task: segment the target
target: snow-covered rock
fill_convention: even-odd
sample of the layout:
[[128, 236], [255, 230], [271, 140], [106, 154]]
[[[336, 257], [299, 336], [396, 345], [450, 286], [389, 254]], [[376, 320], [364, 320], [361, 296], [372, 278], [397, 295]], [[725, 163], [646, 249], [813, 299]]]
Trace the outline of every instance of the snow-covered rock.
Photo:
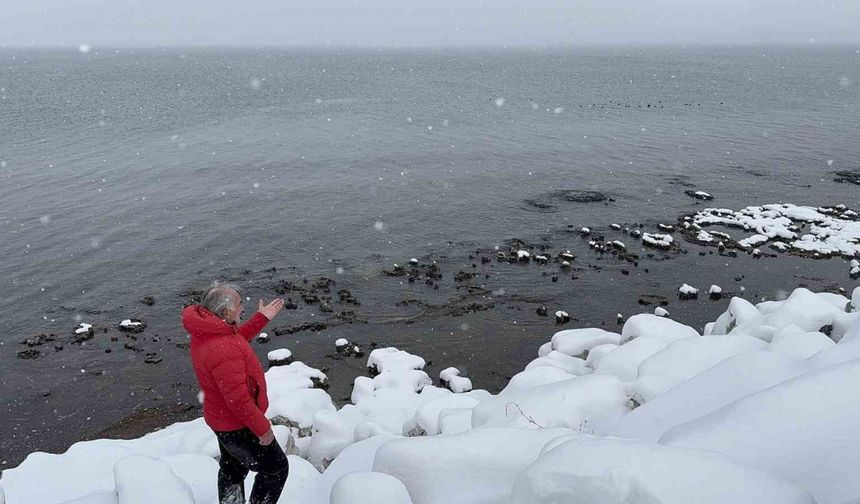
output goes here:
[[622, 345], [603, 356], [594, 372], [599, 375], [612, 375], [623, 381], [628, 382], [634, 381], [638, 376], [638, 370], [641, 363], [667, 346], [671, 341], [654, 336], [640, 336]]
[[400, 480], [387, 474], [375, 472], [354, 472], [341, 477], [332, 488], [330, 504], [353, 504], [357, 503], [368, 504], [413, 504], [407, 489]]
[[626, 343], [633, 339], [645, 336], [652, 337], [664, 341], [669, 342], [685, 338], [698, 336], [700, 334], [696, 330], [691, 327], [670, 319], [651, 314], [639, 314], [631, 317], [626, 321], [622, 329], [622, 333], [620, 343]]
[[519, 476], [512, 492], [510, 504], [628, 504], [633, 503], [688, 504], [715, 504], [764, 502], [775, 504], [816, 504], [809, 494], [789, 483], [763, 471], [753, 469], [712, 454], [657, 445], [607, 438], [583, 437], [567, 441], [544, 453]]
[[378, 373], [383, 373], [387, 371], [396, 371], [419, 370], [424, 369], [425, 363], [423, 358], [393, 347], [373, 349], [368, 358], [367, 367]]
[[440, 372], [440, 380], [443, 385], [453, 392], [458, 393], [463, 393], [472, 390], [472, 383], [470, 379], [465, 377], [460, 376], [460, 371], [454, 367], [449, 367]]
[[150, 504], [156, 502], [183, 504], [195, 504], [194, 496], [190, 485], [176, 475], [167, 463], [151, 457], [140, 455], [134, 455], [119, 460], [114, 467], [115, 483], [118, 504]]
[[558, 368], [573, 376], [580, 376], [592, 373], [592, 369], [588, 367], [585, 360], [556, 351], [552, 351], [545, 357], [540, 357], [532, 361], [526, 366], [525, 371], [545, 366]]
[[739, 399], [804, 373], [807, 367], [801, 362], [766, 350], [759, 350], [736, 355], [721, 362], [661, 395], [650, 400], [623, 417], [613, 430], [612, 435], [637, 439], [649, 442], [656, 442], [666, 432], [676, 426], [705, 416]]
[[483, 504], [507, 502], [518, 474], [536, 459], [542, 446], [551, 439], [567, 432], [561, 429], [540, 429], [532, 430], [510, 429], [479, 429], [458, 435], [397, 439], [387, 442], [378, 449], [374, 462], [373, 471], [386, 473], [395, 477], [405, 484], [415, 504]]
[[604, 344], [616, 344], [620, 343], [621, 335], [597, 328], [585, 328], [581, 329], [572, 329], [556, 332], [553, 336], [551, 342], [552, 349], [567, 355], [575, 357], [585, 358], [590, 350], [594, 347]]
[[270, 366], [274, 367], [277, 366], [281, 366], [289, 364], [292, 362], [292, 353], [289, 349], [285, 348], [281, 348], [268, 352], [267, 357]]
[[648, 401], [683, 383], [722, 361], [735, 355], [764, 348], [768, 345], [759, 339], [742, 335], [706, 336], [681, 339], [670, 344], [641, 363], [638, 369], [638, 379], [635, 385], [637, 399], [640, 403]]
[[770, 472], [809, 490], [819, 504], [835, 504], [855, 501], [860, 492], [860, 479], [854, 477], [854, 468], [860, 464], [860, 438], [852, 435], [860, 409], [845, 399], [856, 394], [856, 385], [860, 380], [860, 359], [805, 374], [743, 398], [708, 415], [671, 429], [661, 437], [660, 443], [722, 454], [734, 460]]
[[482, 427], [503, 427], [536, 428], [564, 427], [585, 432], [603, 433], [607, 431], [628, 411], [626, 406], [627, 398], [623, 385], [617, 378], [610, 376], [587, 375], [563, 381], [532, 387], [518, 391], [508, 392], [482, 401], [474, 407], [472, 417], [473, 428]]
[[521, 390], [541, 385], [566, 380], [574, 377], [560, 368], [555, 366], [538, 366], [531, 369], [522, 371], [511, 378], [506, 386], [499, 394], [502, 395]]

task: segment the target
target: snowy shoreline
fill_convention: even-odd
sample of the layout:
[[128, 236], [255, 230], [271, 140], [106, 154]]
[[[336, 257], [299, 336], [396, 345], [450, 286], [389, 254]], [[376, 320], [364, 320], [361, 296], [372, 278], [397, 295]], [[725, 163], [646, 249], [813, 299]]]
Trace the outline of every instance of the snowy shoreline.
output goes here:
[[[350, 404], [338, 409], [323, 388], [325, 374], [298, 361], [268, 369], [270, 409], [278, 441], [290, 453], [291, 473], [281, 503], [459, 503], [624, 502], [635, 494], [668, 503], [697, 502], [841, 503], [860, 493], [860, 483], [849, 474], [860, 460], [860, 442], [849, 433], [858, 413], [848, 398], [860, 373], [860, 286], [849, 297], [797, 289], [785, 300], [754, 304], [733, 297], [723, 315], [700, 331], [665, 317], [642, 313], [628, 318], [619, 334], [596, 328], [560, 330], [538, 350], [538, 356], [497, 395], [472, 388], [456, 369], [445, 369], [444, 380], [456, 393], [433, 385], [422, 358], [394, 348], [376, 349], [367, 358], [371, 376], [356, 377]], [[135, 440], [99, 440], [77, 443], [62, 455], [32, 453], [19, 467], [5, 470], [0, 483], [7, 504], [30, 502], [92, 504], [151, 502], [214, 504], [218, 449], [210, 430], [200, 420], [178, 423]], [[157, 478], [160, 485], [140, 485], [148, 478]]]

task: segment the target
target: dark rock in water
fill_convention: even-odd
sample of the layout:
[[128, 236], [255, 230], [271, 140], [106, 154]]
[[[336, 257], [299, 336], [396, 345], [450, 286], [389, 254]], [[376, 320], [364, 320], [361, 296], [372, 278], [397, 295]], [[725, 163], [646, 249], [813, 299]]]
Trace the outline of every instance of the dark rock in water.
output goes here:
[[860, 185], [860, 170], [853, 170], [849, 171], [842, 171], [834, 172], [835, 176], [834, 181], [838, 183], [849, 183], [857, 185]]
[[284, 307], [285, 309], [294, 310], [298, 308], [298, 305], [290, 298], [289, 298], [284, 302]]
[[140, 348], [139, 348], [136, 343], [132, 342], [129, 341], [124, 344], [124, 348], [131, 350], [135, 352], [141, 352], [144, 350]]
[[128, 319], [129, 323], [123, 324], [122, 322], [118, 325], [118, 329], [123, 332], [130, 333], [134, 334], [143, 332], [146, 328], [146, 323], [141, 319]]
[[41, 355], [40, 350], [36, 348], [28, 348], [17, 351], [17, 357], [21, 359], [38, 359]]
[[710, 292], [709, 293], [709, 298], [712, 300], [719, 300], [723, 297], [722, 291], [712, 291]]
[[147, 353], [145, 357], [144, 362], [148, 364], [155, 364], [160, 363], [163, 359], [155, 353]]
[[552, 275], [551, 277], [551, 281], [554, 283], [558, 282], [558, 278], [560, 278], [556, 275]]
[[41, 346], [48, 342], [55, 341], [56, 338], [54, 334], [47, 335], [45, 334], [41, 334], [29, 337], [19, 343], [29, 346], [27, 347]]
[[59, 344], [55, 344], [54, 347], [55, 351], [61, 351], [64, 349], [64, 345], [57, 343]]
[[93, 339], [95, 333], [91, 330], [90, 330], [74, 334], [73, 343], [80, 344], [86, 341]]
[[389, 270], [383, 270], [383, 274], [387, 276], [399, 277], [406, 276], [407, 273], [405, 267], [400, 265], [395, 265], [393, 269]]
[[308, 293], [303, 293], [301, 297], [307, 304], [312, 304], [316, 303], [320, 301], [320, 299], [316, 294]]
[[332, 279], [325, 277], [319, 277], [313, 284], [314, 288], [322, 290], [328, 292], [332, 286], [334, 286], [336, 282]]
[[686, 195], [696, 199], [707, 201], [713, 200], [715, 198], [711, 194], [703, 191], [685, 190]]
[[830, 337], [833, 330], [833, 326], [830, 324], [823, 326], [818, 331]]
[[454, 280], [457, 282], [462, 282], [471, 280], [475, 275], [474, 273], [462, 271], [460, 271], [454, 276]]
[[546, 317], [548, 314], [548, 310], [546, 306], [541, 306], [537, 308], [536, 313], [540, 316]]
[[642, 295], [637, 300], [638, 304], [643, 305], [654, 305], [667, 306], [669, 303], [668, 299], [664, 296], [658, 295]]
[[578, 190], [558, 190], [540, 194], [524, 199], [523, 202], [527, 209], [544, 213], [553, 213], [558, 211], [558, 203], [570, 202], [583, 203], [590, 203], [603, 202], [609, 199], [606, 195], [598, 191]]
[[555, 195], [567, 201], [582, 203], [590, 203], [606, 201], [608, 199], [606, 195], [598, 191], [576, 190], [563, 190], [552, 193]]
[[306, 322], [304, 323], [288, 326], [280, 326], [273, 329], [273, 333], [277, 336], [293, 334], [298, 332], [307, 331], [319, 332], [327, 329], [328, 325], [323, 322]]
[[345, 303], [357, 305], [360, 305], [360, 303], [356, 297], [349, 290], [345, 289], [338, 290], [339, 299], [341, 303]]
[[146, 305], [149, 306], [153, 306], [156, 302], [155, 298], [151, 296], [144, 296], [140, 301], [141, 303]]
[[328, 302], [324, 301], [323, 300], [320, 304], [320, 311], [325, 313], [329, 313], [333, 312], [333, 309]]

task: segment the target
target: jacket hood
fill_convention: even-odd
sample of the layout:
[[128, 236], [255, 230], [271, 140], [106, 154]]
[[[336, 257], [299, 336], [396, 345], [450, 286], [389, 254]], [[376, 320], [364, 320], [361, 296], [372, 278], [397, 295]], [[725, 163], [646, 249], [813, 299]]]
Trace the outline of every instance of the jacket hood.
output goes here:
[[229, 324], [221, 318], [199, 305], [191, 305], [184, 309], [181, 316], [183, 325], [186, 331], [193, 337], [208, 337], [229, 335], [235, 332], [235, 327]]

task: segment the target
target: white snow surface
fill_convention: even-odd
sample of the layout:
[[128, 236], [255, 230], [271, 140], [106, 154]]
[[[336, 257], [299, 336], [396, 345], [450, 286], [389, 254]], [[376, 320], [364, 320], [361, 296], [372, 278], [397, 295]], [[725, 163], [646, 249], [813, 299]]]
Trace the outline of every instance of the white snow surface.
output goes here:
[[352, 504], [356, 503], [369, 504], [414, 504], [404, 484], [396, 478], [387, 474], [375, 472], [354, 472], [341, 477], [332, 488], [330, 502], [332, 504]]
[[[355, 378], [351, 403], [337, 408], [326, 391], [313, 386], [328, 381], [325, 374], [298, 361], [266, 371], [270, 406], [266, 416], [283, 425], [273, 426], [278, 444], [290, 448], [291, 473], [279, 504], [328, 504], [332, 502], [521, 504], [595, 502], [616, 503], [744, 502], [846, 504], [860, 496], [860, 482], [851, 472], [860, 465], [860, 438], [852, 435], [860, 410], [852, 400], [860, 374], [860, 286], [849, 296], [798, 289], [774, 301], [753, 304], [741, 298], [721, 301], [727, 310], [705, 327], [704, 336], [690, 326], [651, 314], [632, 315], [618, 334], [594, 328], [559, 331], [545, 340], [537, 355], [495, 395], [483, 390], [454, 392], [432, 385], [422, 358], [394, 348], [374, 349], [367, 363], [379, 375]], [[64, 454], [31, 453], [20, 466], [4, 470], [0, 482], [0, 504], [118, 504], [122, 502], [179, 502], [215, 504], [218, 448], [215, 437], [202, 419], [174, 424], [134, 440], [98, 440], [76, 443]], [[448, 382], [464, 379], [454, 367], [442, 372]], [[817, 225], [826, 222], [806, 210], [796, 211]], [[840, 213], [817, 212], [827, 220]], [[771, 219], [787, 218], [783, 208]], [[250, 492], [253, 474], [244, 482]], [[771, 228], [754, 230], [766, 236]]]
[[696, 451], [608, 438], [585, 437], [567, 440], [540, 455], [538, 459], [519, 475], [512, 491], [511, 504], [631, 504], [635, 503], [690, 504], [764, 503], [773, 504], [816, 504], [807, 492], [765, 472], [746, 467], [718, 456]]
[[597, 328], [584, 328], [582, 329], [570, 329], [557, 332], [552, 336], [551, 343], [551, 348], [566, 355], [576, 357], [584, 357], [593, 347], [604, 344], [619, 344], [621, 335]]

